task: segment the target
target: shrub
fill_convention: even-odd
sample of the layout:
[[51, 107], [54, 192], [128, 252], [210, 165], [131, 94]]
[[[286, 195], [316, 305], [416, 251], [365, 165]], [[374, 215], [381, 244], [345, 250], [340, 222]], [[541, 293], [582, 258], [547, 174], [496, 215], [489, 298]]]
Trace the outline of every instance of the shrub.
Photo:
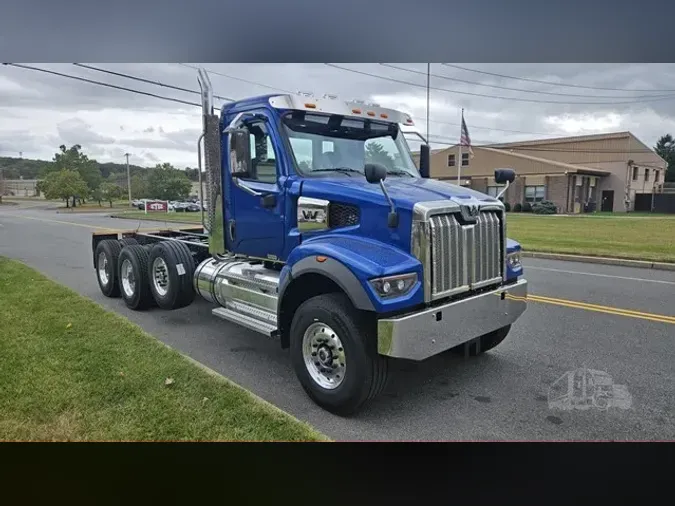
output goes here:
[[511, 206], [509, 202], [505, 202], [504, 204], [506, 213], [511, 211]]
[[532, 206], [532, 212], [536, 214], [556, 214], [557, 210], [556, 205], [550, 201], [544, 200]]
[[514, 205], [513, 212], [521, 212], [522, 208], [522, 205], [519, 203], [517, 203]]
[[528, 202], [524, 202], [522, 205], [522, 212], [532, 212], [532, 205]]

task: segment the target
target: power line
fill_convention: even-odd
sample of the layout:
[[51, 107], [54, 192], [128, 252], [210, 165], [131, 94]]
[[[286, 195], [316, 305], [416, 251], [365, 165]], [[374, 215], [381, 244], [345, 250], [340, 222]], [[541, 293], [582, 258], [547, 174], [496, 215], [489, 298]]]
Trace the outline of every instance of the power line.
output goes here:
[[[277, 87], [270, 86], [259, 82], [249, 80], [231, 75], [205, 68], [205, 70], [209, 73], [220, 76], [254, 85], [263, 87], [277, 91], [292, 94], [296, 94], [296, 92], [291, 91], [282, 89]], [[195, 66], [190, 65], [183, 63], [178, 63], [178, 65], [196, 70], [200, 69]]]
[[[96, 67], [79, 63], [73, 63], [75, 66], [113, 75], [142, 82], [175, 90], [193, 94], [201, 95], [200, 91], [193, 90], [172, 85], [135, 76], [106, 69]], [[234, 101], [234, 99], [213, 94], [213, 97], [225, 101]]]
[[[231, 75], [218, 72], [211, 69], [205, 68], [205, 70], [211, 74], [222, 76], [228, 78], [242, 81], [251, 84], [268, 88], [286, 93], [294, 94], [297, 92], [294, 92], [280, 88], [271, 86], [260, 82], [243, 79]], [[498, 131], [512, 133], [539, 135], [548, 136], [557, 134], [537, 132], [533, 132], [514, 130], [504, 129], [474, 125], [473, 124], [472, 128]], [[429, 119], [430, 123], [442, 124], [452, 126], [460, 126], [460, 124]], [[192, 69], [197, 69], [197, 67], [182, 63], [177, 64]]]
[[[663, 98], [669, 98], [674, 96], [672, 95], [649, 95], [629, 97], [622, 97], [603, 95], [588, 96], [588, 95], [560, 93], [518, 88], [513, 88], [497, 85], [481, 83], [438, 74], [431, 74], [431, 76], [447, 80], [459, 82], [467, 84], [494, 88], [512, 91], [547, 95], [568, 97], [591, 98], [605, 98], [609, 99], [626, 98], [644, 98], [648, 99]], [[379, 65], [399, 70], [426, 76], [426, 72], [419, 71], [389, 64], [380, 63]]]
[[3, 63], [3, 65], [11, 66], [41, 72], [97, 85], [119, 90], [126, 91], [142, 95], [183, 104], [192, 106], [201, 107], [201, 104], [190, 102], [184, 100], [173, 98], [133, 89], [122, 86], [106, 83], [68, 74], [21, 64], [9, 63]]
[[518, 77], [483, 71], [464, 67], [453, 64], [441, 63], [441, 65], [461, 70], [488, 75], [496, 77], [500, 77], [504, 78], [553, 86], [585, 89], [607, 91], [632, 92], [675, 92], [675, 89], [648, 90], [646, 89], [626, 89], [603, 87], [586, 86], [582, 85], [563, 83], [558, 83], [550, 81], [539, 80], [528, 78]]
[[[463, 91], [451, 90], [446, 88], [430, 87], [430, 89], [451, 93], [495, 99], [516, 101], [534, 103], [557, 104], [562, 105], [623, 105], [644, 102], [642, 101], [606, 102], [572, 102], [552, 101], [512, 97], [507, 97], [488, 95]], [[412, 82], [398, 79], [339, 66], [334, 64], [324, 63], [324, 65], [346, 71], [402, 84], [418, 87], [427, 88], [427, 86]], [[664, 100], [667, 98], [656, 98], [652, 101]]]
[[[545, 136], [554, 136], [558, 134], [537, 132], [523, 131], [506, 129], [502, 129], [493, 127], [487, 127], [475, 125], [471, 125], [471, 129], [482, 129], [498, 131], [510, 133], [526, 134], [530, 135]], [[452, 126], [462, 126], [459, 124], [435, 120], [430, 120], [431, 124], [432, 123], [442, 124]]]

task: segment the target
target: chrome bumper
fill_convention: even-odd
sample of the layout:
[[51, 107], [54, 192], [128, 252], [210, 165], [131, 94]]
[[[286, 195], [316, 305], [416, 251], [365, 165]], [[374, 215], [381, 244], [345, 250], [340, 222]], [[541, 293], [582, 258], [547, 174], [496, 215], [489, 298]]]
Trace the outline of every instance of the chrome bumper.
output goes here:
[[378, 320], [378, 352], [383, 355], [414, 360], [422, 360], [462, 344], [475, 338], [515, 322], [526, 309], [527, 291], [527, 280], [521, 279], [515, 284], [441, 306], [396, 318]]

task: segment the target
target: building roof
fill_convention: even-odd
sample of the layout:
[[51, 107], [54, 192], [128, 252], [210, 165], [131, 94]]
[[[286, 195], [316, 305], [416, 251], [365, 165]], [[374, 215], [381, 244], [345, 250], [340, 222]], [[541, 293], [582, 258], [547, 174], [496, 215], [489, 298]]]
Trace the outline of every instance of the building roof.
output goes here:
[[537, 139], [522, 141], [518, 141], [507, 143], [496, 143], [487, 145], [483, 145], [489, 147], [532, 146], [544, 144], [553, 144], [575, 142], [593, 141], [609, 139], [616, 139], [632, 137], [636, 138], [633, 134], [628, 131], [624, 131], [620, 132], [613, 132], [609, 133], [562, 137], [542, 139]]
[[578, 172], [600, 175], [609, 175], [610, 171], [607, 171], [576, 164], [574, 165], [566, 163], [519, 153], [505, 150], [486, 147], [474, 148], [491, 152], [514, 157], [516, 158], [525, 159], [565, 169], [566, 172], [571, 173], [580, 173]]
[[[648, 146], [629, 131], [621, 131], [608, 133], [585, 135], [560, 137], [554, 138], [529, 140], [504, 143], [498, 143], [476, 146], [472, 146], [472, 150], [481, 149], [485, 149], [511, 155], [522, 154], [503, 148], [521, 149], [528, 152], [528, 147], [576, 142], [587, 142], [617, 139], [627, 139], [631, 138], [638, 143], [647, 151], [644, 154], [654, 155], [665, 164], [666, 162], [654, 151], [652, 147]], [[573, 167], [596, 172], [605, 173], [605, 171], [600, 171], [586, 167], [581, 167], [577, 165], [572, 166], [563, 162], [558, 162], [544, 158], [526, 155], [522, 155], [523, 158], [568, 168]], [[454, 150], [459, 144], [454, 145], [442, 148], [431, 150], [431, 154], [434, 155], [447, 150]], [[417, 152], [412, 155], [417, 158], [420, 152]]]

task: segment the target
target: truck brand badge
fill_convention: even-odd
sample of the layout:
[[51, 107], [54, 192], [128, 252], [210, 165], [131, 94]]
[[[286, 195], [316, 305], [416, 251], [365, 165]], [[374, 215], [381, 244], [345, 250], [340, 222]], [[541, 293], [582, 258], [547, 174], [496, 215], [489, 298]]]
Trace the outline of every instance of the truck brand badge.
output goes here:
[[479, 209], [478, 205], [472, 204], [474, 205], [461, 205], [461, 213], [464, 220], [474, 222], [477, 218], [479, 213]]
[[307, 220], [316, 220], [318, 215], [318, 211], [316, 210], [302, 210], [302, 214], [304, 219]]

